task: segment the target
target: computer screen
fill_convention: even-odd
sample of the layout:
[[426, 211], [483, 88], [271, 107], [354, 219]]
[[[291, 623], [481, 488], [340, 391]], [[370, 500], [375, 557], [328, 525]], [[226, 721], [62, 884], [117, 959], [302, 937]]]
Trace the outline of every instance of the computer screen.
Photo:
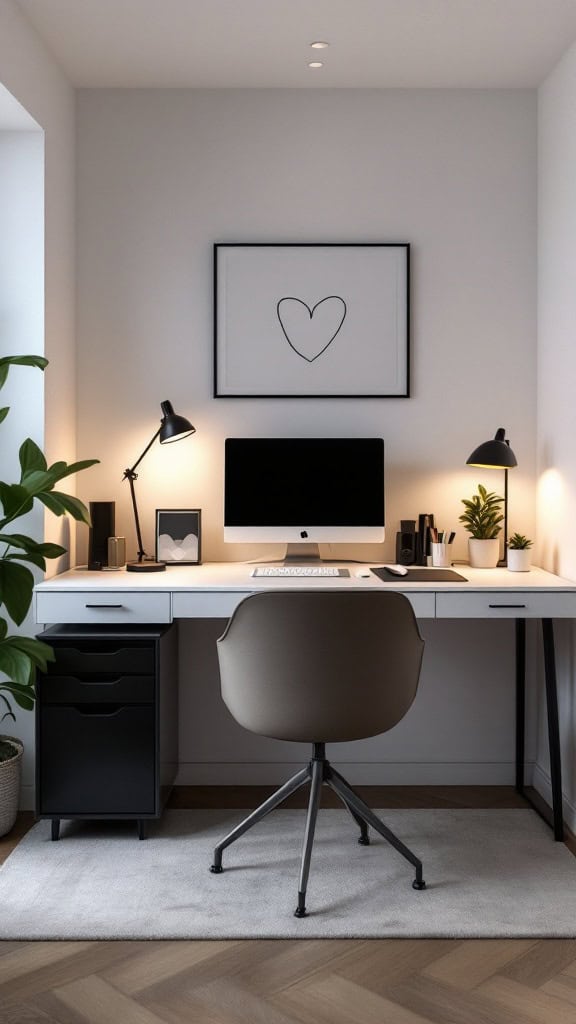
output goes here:
[[228, 438], [225, 443], [224, 540], [231, 542], [257, 542], [276, 541], [289, 543], [350, 542], [378, 543], [384, 539], [384, 441], [380, 438]]

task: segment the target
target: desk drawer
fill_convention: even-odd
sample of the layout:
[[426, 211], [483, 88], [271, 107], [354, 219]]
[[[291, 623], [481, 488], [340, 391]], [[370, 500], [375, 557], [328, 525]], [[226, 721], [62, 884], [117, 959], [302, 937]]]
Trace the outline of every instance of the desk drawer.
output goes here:
[[39, 591], [36, 596], [36, 621], [43, 624], [62, 623], [94, 624], [139, 623], [171, 623], [171, 602], [169, 593], [140, 593], [120, 591], [115, 592], [94, 590], [82, 592], [53, 592]]
[[[177, 592], [173, 594], [173, 615], [175, 619], [184, 618], [229, 618], [239, 603], [255, 591], [238, 592]], [[406, 593], [417, 618], [435, 618], [435, 593]]]
[[571, 618], [576, 617], [576, 593], [560, 592], [537, 593], [506, 591], [494, 592], [440, 593], [436, 594], [436, 618]]
[[174, 592], [173, 597], [173, 615], [175, 619], [184, 618], [229, 618], [238, 604], [252, 593], [252, 591], [239, 591], [213, 592], [205, 591], [203, 592]]

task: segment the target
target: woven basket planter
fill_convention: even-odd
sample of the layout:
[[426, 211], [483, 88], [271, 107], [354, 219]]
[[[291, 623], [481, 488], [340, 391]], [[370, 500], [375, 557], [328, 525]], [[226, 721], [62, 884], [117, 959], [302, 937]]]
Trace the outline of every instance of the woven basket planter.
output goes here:
[[8, 741], [16, 748], [14, 757], [6, 761], [0, 763], [0, 836], [4, 835], [11, 830], [16, 820], [19, 803], [22, 759], [24, 748], [20, 740], [10, 736], [0, 735], [0, 739]]

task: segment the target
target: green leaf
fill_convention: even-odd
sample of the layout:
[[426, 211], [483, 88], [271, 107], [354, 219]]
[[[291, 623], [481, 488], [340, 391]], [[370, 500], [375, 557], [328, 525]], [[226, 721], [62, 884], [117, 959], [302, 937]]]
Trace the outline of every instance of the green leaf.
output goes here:
[[34, 366], [43, 370], [48, 365], [48, 361], [46, 358], [36, 355], [24, 355], [22, 356], [12, 356], [0, 357], [0, 367], [13, 365]]
[[5, 419], [8, 414], [10, 410], [9, 407], [2, 407], [4, 408], [0, 408], [0, 423]]
[[0, 543], [4, 543], [8, 545], [24, 550], [28, 549], [26, 544], [17, 539], [18, 535], [14, 535], [2, 533], [0, 533]]
[[[10, 681], [26, 686], [29, 682], [30, 677], [31, 661], [26, 653], [11, 646], [10, 640], [6, 640], [0, 644], [0, 670], [8, 676]], [[6, 683], [3, 681], [0, 685], [3, 689]]]
[[28, 438], [22, 444], [19, 451], [19, 459], [21, 468], [22, 476], [32, 471], [45, 471], [47, 468], [47, 463], [44, 455], [40, 449], [32, 439]]
[[32, 470], [21, 477], [20, 484], [30, 496], [37, 496], [42, 492], [51, 491], [54, 485], [55, 481], [49, 471]]
[[46, 563], [44, 558], [40, 555], [36, 553], [22, 554], [18, 552], [14, 552], [4, 556], [4, 560], [9, 561], [28, 562], [34, 565], [43, 571], [46, 571]]
[[69, 465], [64, 462], [58, 462], [49, 467], [49, 471], [53, 476], [54, 482], [81, 471], [99, 463], [100, 460], [93, 459], [91, 460], [85, 460], [70, 464]]
[[34, 578], [30, 570], [23, 566], [5, 559], [0, 561], [0, 605], [4, 604], [9, 615], [17, 625], [21, 624], [25, 618], [31, 604], [34, 582]]
[[8, 356], [0, 358], [0, 388], [2, 388], [7, 378], [9, 369], [11, 365], [34, 366], [43, 370], [48, 365], [48, 361], [43, 357], [31, 355], [29, 356]]
[[22, 636], [10, 636], [10, 643], [12, 647], [25, 653], [35, 665], [46, 671], [47, 663], [55, 661], [55, 656], [53, 648], [47, 644], [34, 638]]
[[57, 515], [61, 515], [68, 513], [77, 521], [83, 522], [87, 525], [91, 524], [89, 512], [85, 505], [78, 499], [70, 495], [57, 491], [53, 491], [49, 494], [42, 492], [36, 496], [52, 511]]
[[39, 554], [46, 558], [56, 558], [66, 553], [66, 548], [53, 543], [39, 543], [25, 535], [20, 534], [0, 534], [0, 541], [30, 553]]
[[33, 501], [26, 489], [18, 484], [9, 485], [0, 481], [0, 499], [4, 510], [5, 522], [24, 514], [32, 509], [33, 505]]
[[14, 689], [11, 689], [12, 694], [17, 704], [24, 710], [33, 710], [35, 701], [33, 696], [24, 693]]
[[0, 641], [4, 640], [6, 636], [8, 628], [8, 624], [6, 620], [0, 617]]

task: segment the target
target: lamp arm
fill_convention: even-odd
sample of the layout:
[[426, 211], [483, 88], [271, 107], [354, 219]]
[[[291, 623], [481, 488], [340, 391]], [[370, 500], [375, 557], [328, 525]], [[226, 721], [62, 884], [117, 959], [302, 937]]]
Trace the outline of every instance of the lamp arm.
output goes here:
[[136, 499], [134, 483], [138, 476], [135, 470], [149, 450], [159, 435], [161, 427], [159, 428], [132, 467], [125, 470], [123, 479], [127, 479], [129, 483], [135, 523], [138, 547], [137, 555], [137, 559], [140, 564], [146, 556], [143, 546], [139, 517]]
[[[131, 468], [131, 469], [125, 471], [124, 478], [129, 478], [129, 474], [133, 473], [160, 434], [161, 425], [141, 454], [137, 460]], [[135, 477], [132, 479], [136, 479], [136, 475]]]

